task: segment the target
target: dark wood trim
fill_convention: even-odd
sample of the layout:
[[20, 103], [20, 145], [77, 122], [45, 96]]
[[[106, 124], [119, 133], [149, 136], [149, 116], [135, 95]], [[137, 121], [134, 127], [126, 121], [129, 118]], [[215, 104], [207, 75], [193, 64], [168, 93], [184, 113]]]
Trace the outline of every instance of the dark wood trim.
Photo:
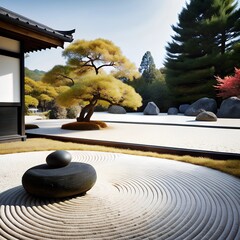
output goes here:
[[[20, 87], [20, 102], [17, 103], [13, 102], [0, 102], [0, 107], [12, 107], [15, 109], [16, 113], [16, 120], [15, 120], [17, 125], [16, 128], [16, 135], [8, 135], [0, 136], [0, 142], [13, 141], [21, 141], [19, 140], [26, 141], [25, 128], [24, 105], [24, 46], [22, 41], [16, 40], [19, 41], [20, 47], [20, 52], [18, 53], [13, 52], [6, 50], [0, 49], [0, 55], [11, 57], [19, 59], [19, 69], [20, 77], [19, 75]], [[6, 36], [1, 34], [1, 36], [8, 37]]]
[[5, 142], [20, 141], [26, 141], [26, 135], [9, 135], [5, 136], [0, 136], [0, 144], [1, 142]]
[[20, 56], [21, 58], [20, 53], [17, 53], [6, 50], [0, 49], [0, 55], [11, 57], [16, 58], [20, 58]]
[[0, 107], [17, 107], [21, 106], [21, 102], [17, 103], [13, 102], [15, 103], [11, 102], [0, 102]]
[[20, 42], [20, 51], [21, 55], [20, 60], [20, 96], [20, 102], [21, 102], [18, 113], [18, 124], [19, 134], [21, 135], [25, 135], [25, 100], [25, 96], [24, 87], [25, 83], [24, 78], [25, 80], [24, 59], [24, 43], [22, 42]]

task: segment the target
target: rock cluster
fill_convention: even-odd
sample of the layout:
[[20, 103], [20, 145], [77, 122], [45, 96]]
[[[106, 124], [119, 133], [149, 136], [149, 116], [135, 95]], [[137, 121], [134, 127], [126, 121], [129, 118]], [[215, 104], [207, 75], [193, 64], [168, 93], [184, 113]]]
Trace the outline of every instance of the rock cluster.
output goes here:
[[190, 105], [191, 104], [181, 104], [179, 107], [179, 113], [180, 113], [184, 114], [187, 109]]
[[180, 113], [184, 113], [187, 116], [197, 116], [199, 117], [195, 120], [203, 119], [201, 118], [210, 119], [207, 121], [215, 121], [217, 117], [218, 118], [240, 118], [240, 98], [236, 97], [231, 97], [229, 98], [224, 100], [221, 104], [219, 109], [217, 109], [217, 104], [215, 100], [210, 98], [202, 98], [198, 100], [190, 105], [186, 104], [180, 105], [179, 110]]
[[205, 111], [214, 112], [212, 113], [217, 113], [217, 101], [216, 103], [215, 99], [205, 97], [198, 100], [191, 104], [186, 110], [184, 114], [187, 116], [197, 116], [200, 112]]

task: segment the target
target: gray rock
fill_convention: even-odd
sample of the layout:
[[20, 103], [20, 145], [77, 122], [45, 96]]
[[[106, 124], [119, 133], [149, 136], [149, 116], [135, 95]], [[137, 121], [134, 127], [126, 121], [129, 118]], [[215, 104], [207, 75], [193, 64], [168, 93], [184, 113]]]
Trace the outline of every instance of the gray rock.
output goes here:
[[85, 194], [86, 192], [92, 188], [96, 181], [97, 177], [96, 171], [90, 164], [84, 163], [73, 162], [64, 167], [58, 168], [52, 168], [45, 164], [38, 165], [29, 169], [23, 174], [22, 179], [22, 184], [26, 192], [35, 196], [47, 198], [63, 198], [72, 196]]
[[183, 104], [179, 106], [179, 112], [184, 114], [187, 109], [190, 105], [191, 104]]
[[172, 108], [169, 108], [167, 114], [170, 115], [177, 115], [178, 113], [178, 109], [174, 107], [170, 107]]
[[159, 108], [157, 106], [154, 102], [149, 102], [145, 108], [143, 112], [144, 115], [158, 115], [160, 112]]
[[204, 110], [205, 111], [209, 111], [215, 113], [217, 112], [217, 104], [215, 100], [214, 99], [205, 97], [198, 100], [192, 104], [188, 107], [184, 114], [187, 116], [197, 116], [200, 112]]
[[115, 105], [113, 105], [108, 108], [108, 113], [117, 114], [126, 114], [126, 110], [121, 106]]
[[49, 167], [54, 168], [58, 168], [66, 166], [70, 163], [72, 158], [71, 154], [67, 151], [63, 150], [56, 150], [47, 156], [46, 161]]
[[218, 112], [217, 116], [220, 118], [240, 118], [240, 98], [236, 97], [231, 97], [223, 101]]
[[214, 113], [207, 111], [203, 111], [197, 115], [195, 120], [198, 121], [217, 121], [217, 117]]

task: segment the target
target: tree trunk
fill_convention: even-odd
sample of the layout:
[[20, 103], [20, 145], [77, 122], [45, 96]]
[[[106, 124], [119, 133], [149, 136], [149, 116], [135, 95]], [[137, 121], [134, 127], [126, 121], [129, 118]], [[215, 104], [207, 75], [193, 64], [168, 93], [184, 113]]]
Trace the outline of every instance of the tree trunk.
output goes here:
[[226, 36], [226, 32], [224, 31], [222, 32], [221, 41], [221, 55], [224, 55], [226, 50], [226, 40], [227, 42]]
[[98, 100], [100, 96], [100, 94], [96, 95], [95, 95], [88, 105], [87, 105], [84, 107], [82, 109], [78, 118], [77, 117], [77, 122], [89, 122], [94, 112], [95, 105], [96, 105]]
[[78, 118], [77, 117], [77, 122], [89, 122], [92, 115], [93, 115], [94, 111], [95, 105], [91, 104], [86, 105], [88, 106], [83, 107]]

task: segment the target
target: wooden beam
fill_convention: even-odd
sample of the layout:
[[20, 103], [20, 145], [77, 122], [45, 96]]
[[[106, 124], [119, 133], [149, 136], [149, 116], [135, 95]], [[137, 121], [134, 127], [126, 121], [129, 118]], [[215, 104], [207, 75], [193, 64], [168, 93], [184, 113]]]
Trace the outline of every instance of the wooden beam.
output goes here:
[[[3, 22], [1, 20], [0, 24], [0, 28], [4, 28], [3, 29], [16, 34], [20, 35], [26, 39], [32, 38], [30, 39], [35, 39], [39, 42], [40, 41], [44, 43], [48, 43], [52, 46], [53, 45], [57, 47], [58, 46], [63, 47], [64, 41], [62, 41], [53, 37], [44, 35], [44, 33], [42, 34], [35, 31], [32, 31], [25, 28], [23, 28], [20, 26], [13, 25], [9, 23]], [[46, 33], [47, 35], [47, 32]]]

